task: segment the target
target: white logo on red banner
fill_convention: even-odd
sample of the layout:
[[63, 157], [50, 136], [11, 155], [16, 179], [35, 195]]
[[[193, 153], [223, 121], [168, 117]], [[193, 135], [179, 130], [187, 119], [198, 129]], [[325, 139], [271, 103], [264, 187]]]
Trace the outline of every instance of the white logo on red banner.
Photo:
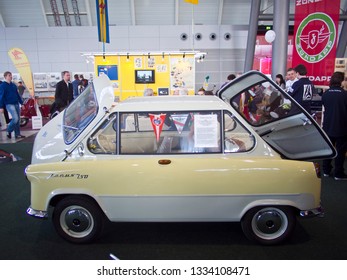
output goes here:
[[149, 114], [150, 120], [156, 137], [156, 141], [159, 142], [160, 136], [162, 129], [166, 116], [166, 114], [154, 115], [156, 114]]

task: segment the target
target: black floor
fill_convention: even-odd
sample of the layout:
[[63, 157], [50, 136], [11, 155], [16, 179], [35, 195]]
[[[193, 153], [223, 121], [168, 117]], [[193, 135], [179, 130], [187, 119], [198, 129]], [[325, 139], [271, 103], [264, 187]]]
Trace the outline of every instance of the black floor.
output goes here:
[[24, 169], [30, 163], [32, 146], [31, 141], [12, 144], [6, 144], [0, 145], [0, 149], [6, 150], [22, 158], [20, 161], [0, 164], [0, 211], [1, 215], [0, 238], [0, 260], [45, 260], [66, 259], [79, 260], [83, 259], [102, 260], [110, 259], [110, 252], [122, 260], [144, 260], [205, 259], [209, 260], [228, 259], [236, 260], [240, 259], [251, 260], [259, 259], [263, 260], [280, 259], [306, 260], [315, 259], [347, 259], [347, 181], [336, 182], [331, 178], [322, 178], [322, 201], [326, 212], [325, 217], [298, 221], [295, 231], [291, 239], [283, 245], [269, 247], [257, 245], [250, 242], [245, 238], [238, 223], [115, 223], [107, 226], [102, 236], [96, 243], [87, 245], [79, 245], [71, 244], [61, 239], [56, 233], [50, 220], [43, 220], [32, 218], [26, 214], [26, 210], [30, 203], [30, 186], [24, 177]]

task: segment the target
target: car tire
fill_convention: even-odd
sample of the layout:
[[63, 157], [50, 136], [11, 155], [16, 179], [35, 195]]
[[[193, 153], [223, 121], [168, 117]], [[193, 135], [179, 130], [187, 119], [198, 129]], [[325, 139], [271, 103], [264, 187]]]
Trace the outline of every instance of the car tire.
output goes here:
[[52, 220], [56, 230], [59, 235], [66, 240], [73, 243], [89, 243], [95, 240], [102, 232], [104, 221], [103, 213], [95, 201], [87, 197], [69, 196], [58, 202], [53, 212]]
[[291, 207], [281, 206], [262, 206], [250, 209], [243, 217], [241, 221], [242, 230], [247, 238], [249, 239], [265, 245], [275, 245], [281, 243], [289, 237], [292, 233], [295, 227], [296, 222], [296, 218], [293, 210]]
[[28, 118], [20, 118], [20, 127], [22, 127], [26, 126], [29, 120]]

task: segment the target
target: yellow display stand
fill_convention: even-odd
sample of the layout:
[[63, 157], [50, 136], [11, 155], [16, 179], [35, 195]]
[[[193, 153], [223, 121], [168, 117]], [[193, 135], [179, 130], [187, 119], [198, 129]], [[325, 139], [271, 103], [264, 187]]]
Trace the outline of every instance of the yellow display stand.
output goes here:
[[[95, 75], [98, 76], [104, 74], [108, 75], [112, 82], [115, 92], [115, 97], [120, 101], [124, 100], [129, 97], [143, 96], [144, 91], [147, 87], [153, 89], [155, 95], [172, 95], [177, 88], [186, 88], [189, 95], [194, 95], [195, 81], [195, 58], [201, 52], [176, 52], [172, 53], [158, 52], [149, 52], [147, 53], [105, 53], [89, 54], [88, 57], [93, 56]], [[153, 73], [153, 80], [149, 81], [140, 81], [136, 79], [136, 73], [141, 72]]]

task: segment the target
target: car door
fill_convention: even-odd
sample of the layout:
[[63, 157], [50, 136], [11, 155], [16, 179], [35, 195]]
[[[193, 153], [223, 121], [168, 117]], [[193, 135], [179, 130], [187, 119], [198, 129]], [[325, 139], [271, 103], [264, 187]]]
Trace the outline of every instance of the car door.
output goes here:
[[286, 158], [298, 160], [314, 160], [328, 158], [332, 158], [336, 156], [336, 151], [327, 136], [311, 115], [269, 78], [263, 74], [257, 71], [251, 71], [236, 79], [226, 86], [220, 93], [220, 97], [236, 109], [236, 110], [270, 146]]
[[105, 75], [98, 77], [62, 112], [48, 122], [39, 132], [36, 137], [33, 150], [32, 163], [54, 162], [64, 160], [76, 147], [80, 141], [88, 134], [91, 129], [101, 122], [112, 105], [114, 98], [113, 90], [109, 78]]

